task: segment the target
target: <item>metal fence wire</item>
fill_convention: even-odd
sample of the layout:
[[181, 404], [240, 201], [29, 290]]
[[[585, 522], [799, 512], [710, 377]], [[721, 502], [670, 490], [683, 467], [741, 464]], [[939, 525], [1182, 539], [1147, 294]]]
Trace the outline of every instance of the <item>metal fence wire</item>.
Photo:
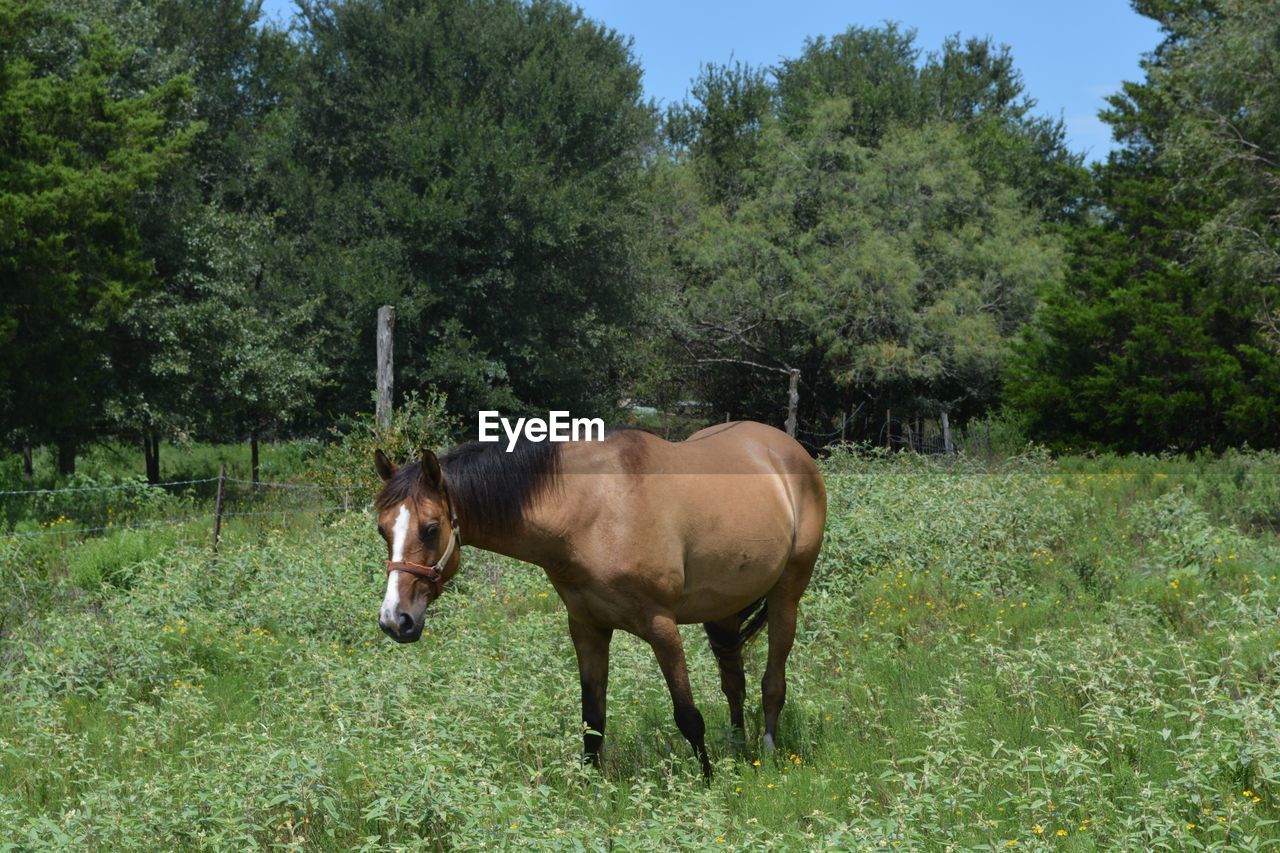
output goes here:
[[[360, 490], [354, 486], [335, 486], [304, 482], [261, 481], [227, 476], [223, 472], [220, 476], [150, 483], [139, 482], [48, 489], [0, 490], [0, 542], [40, 539], [46, 537], [80, 537], [126, 529], [140, 529], [182, 525], [206, 519], [214, 523], [215, 539], [223, 519], [256, 518], [351, 511]], [[979, 430], [953, 430], [951, 448], [947, 447], [941, 421], [917, 421], [881, 422], [873, 445], [934, 456], [949, 453], [990, 454], [990, 435]], [[814, 452], [821, 452], [855, 430], [852, 416], [830, 431], [796, 426], [796, 440]], [[155, 514], [168, 499], [174, 502], [173, 510], [187, 510], [178, 516], [137, 518], [131, 516]], [[124, 502], [119, 515], [96, 498], [109, 495]], [[16, 530], [19, 520], [30, 522], [42, 516], [40, 530]], [[308, 497], [323, 498], [324, 502], [301, 506], [289, 502]], [[212, 498], [214, 506], [198, 511], [198, 503]], [[25, 509], [13, 510], [14, 503], [29, 502]], [[79, 519], [83, 526], [71, 527], [71, 518]], [[217, 489], [217, 495], [197, 495]], [[869, 424], [863, 421], [861, 435]]]
[[[351, 512], [357, 492], [355, 487], [321, 485], [316, 483], [259, 481], [223, 476], [151, 483], [136, 482], [94, 486], [0, 491], [0, 542], [16, 542], [45, 539], [50, 537], [77, 538], [117, 531], [169, 527], [209, 520], [217, 531], [224, 520]], [[38, 522], [40, 530], [15, 529], [22, 523]]]
[[79, 487], [69, 487], [54, 489], [41, 489], [0, 491], [0, 497], [11, 497], [45, 495], [61, 495], [73, 493], [109, 492], [128, 490], [141, 490], [166, 487], [171, 487], [218, 482], [218, 477], [154, 483], [133, 482], [103, 486]]

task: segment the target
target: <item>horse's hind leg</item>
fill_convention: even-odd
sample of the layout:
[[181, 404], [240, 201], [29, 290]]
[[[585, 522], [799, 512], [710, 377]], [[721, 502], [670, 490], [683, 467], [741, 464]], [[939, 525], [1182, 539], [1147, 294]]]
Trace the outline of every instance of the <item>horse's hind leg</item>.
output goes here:
[[690, 743], [701, 762], [705, 779], [710, 780], [712, 771], [705, 745], [705, 723], [693, 700], [682, 641], [675, 619], [671, 615], [655, 614], [640, 634], [652, 647], [671, 694], [675, 720], [679, 729]]
[[786, 696], [786, 662], [794, 642], [799, 600], [810, 579], [816, 557], [796, 558], [791, 562], [776, 586], [770, 592], [767, 598], [768, 651], [766, 668], [762, 681], [762, 695], [765, 727], [764, 748], [772, 751], [775, 743], [778, 721]]
[[793, 645], [796, 625], [796, 605], [794, 601], [776, 603], [771, 600], [768, 615], [768, 654], [766, 668], [762, 681], [762, 695], [765, 731], [764, 736], [764, 748], [769, 751], [774, 748], [778, 720], [785, 700], [786, 691], [785, 670], [787, 658]]
[[731, 724], [741, 737], [745, 732], [744, 708], [745, 692], [745, 679], [740, 630], [741, 620], [737, 615], [703, 624], [719, 668], [721, 685], [729, 705]]

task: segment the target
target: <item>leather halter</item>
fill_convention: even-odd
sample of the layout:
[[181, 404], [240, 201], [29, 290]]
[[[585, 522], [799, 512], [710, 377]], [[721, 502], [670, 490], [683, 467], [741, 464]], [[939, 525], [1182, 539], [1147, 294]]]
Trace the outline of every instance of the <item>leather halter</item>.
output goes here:
[[433, 600], [442, 594], [444, 582], [443, 572], [454, 553], [461, 544], [460, 527], [446, 488], [443, 492], [448, 507], [451, 530], [450, 539], [443, 553], [433, 565], [427, 566], [403, 560], [399, 561], [388, 560], [386, 571], [388, 575], [394, 571], [402, 571], [424, 580], [433, 590]]

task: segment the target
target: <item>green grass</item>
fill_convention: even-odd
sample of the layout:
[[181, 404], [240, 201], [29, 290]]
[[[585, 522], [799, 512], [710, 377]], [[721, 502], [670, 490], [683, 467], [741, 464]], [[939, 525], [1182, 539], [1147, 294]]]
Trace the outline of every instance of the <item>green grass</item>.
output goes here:
[[766, 847], [1119, 849], [1280, 846], [1280, 551], [1263, 499], [1243, 493], [1276, 475], [1254, 455], [1223, 460], [1016, 459], [995, 467], [840, 454], [823, 464], [832, 500], [827, 546], [802, 609], [778, 751], [760, 755], [758, 689], [765, 644], [749, 647], [749, 743], [734, 746], [711, 655], [697, 626], [685, 630], [694, 690], [706, 717], [716, 776], [708, 787], [670, 717], [670, 701], [650, 650], [626, 634], [614, 639], [604, 771], [580, 768], [577, 675], [561, 605], [539, 570], [468, 549], [460, 582], [434, 607], [423, 641], [403, 648], [380, 636], [373, 619], [382, 594], [381, 547], [368, 518], [358, 513], [241, 520], [229, 526], [217, 560], [207, 553], [207, 525], [140, 531], [39, 552], [0, 543], [0, 587], [7, 598], [0, 650], [0, 848], [397, 848], [584, 847], [741, 849]]

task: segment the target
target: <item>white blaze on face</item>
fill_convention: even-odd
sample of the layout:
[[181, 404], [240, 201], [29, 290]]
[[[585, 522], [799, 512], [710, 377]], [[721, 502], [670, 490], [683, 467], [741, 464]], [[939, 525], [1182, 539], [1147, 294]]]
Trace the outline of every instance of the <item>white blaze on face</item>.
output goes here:
[[[397, 612], [399, 608], [399, 570], [388, 572], [387, 587], [380, 613], [380, 621], [386, 624], [395, 625], [398, 619]], [[410, 514], [406, 504], [401, 504], [392, 532], [391, 558], [393, 562], [404, 561], [404, 550], [407, 538], [410, 520]]]

